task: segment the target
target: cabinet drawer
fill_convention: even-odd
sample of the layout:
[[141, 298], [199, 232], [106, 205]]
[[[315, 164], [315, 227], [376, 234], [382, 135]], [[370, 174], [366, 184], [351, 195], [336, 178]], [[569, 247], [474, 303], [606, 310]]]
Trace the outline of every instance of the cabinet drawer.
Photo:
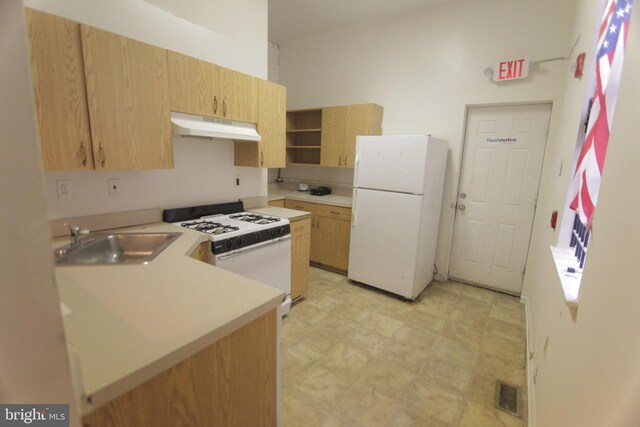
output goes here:
[[314, 214], [316, 211], [316, 204], [307, 202], [303, 202], [295, 200], [285, 199], [285, 207], [291, 209], [309, 212]]
[[306, 234], [310, 234], [311, 228], [311, 218], [306, 218], [301, 220], [295, 221], [290, 223], [291, 233], [293, 237]]
[[350, 221], [351, 219], [351, 209], [349, 208], [340, 207], [328, 205], [316, 205], [316, 212], [317, 216], [324, 217], [339, 219]]

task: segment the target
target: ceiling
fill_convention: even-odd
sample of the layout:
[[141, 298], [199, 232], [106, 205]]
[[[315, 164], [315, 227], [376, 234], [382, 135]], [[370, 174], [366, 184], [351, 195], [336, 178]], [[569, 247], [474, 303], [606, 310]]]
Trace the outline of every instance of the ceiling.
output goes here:
[[451, 0], [269, 0], [269, 40], [277, 44], [281, 44], [355, 24], [379, 18], [405, 14], [430, 7]]

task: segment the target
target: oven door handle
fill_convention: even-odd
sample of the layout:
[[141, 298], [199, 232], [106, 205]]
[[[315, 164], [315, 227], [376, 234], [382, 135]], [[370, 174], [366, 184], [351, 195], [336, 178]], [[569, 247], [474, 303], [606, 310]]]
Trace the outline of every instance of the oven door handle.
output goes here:
[[261, 249], [267, 246], [273, 245], [282, 241], [291, 239], [290, 234], [285, 236], [279, 237], [268, 241], [259, 243], [245, 248], [235, 249], [235, 250], [218, 255], [215, 255], [216, 259], [223, 260], [243, 253], [250, 252], [256, 250]]

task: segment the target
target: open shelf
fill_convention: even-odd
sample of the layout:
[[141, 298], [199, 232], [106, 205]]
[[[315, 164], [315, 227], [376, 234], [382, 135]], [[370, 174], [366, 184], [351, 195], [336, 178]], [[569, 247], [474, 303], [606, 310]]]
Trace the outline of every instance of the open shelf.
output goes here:
[[286, 144], [287, 160], [287, 164], [320, 165], [321, 132], [322, 124], [322, 109], [314, 109], [295, 110], [287, 112], [287, 139]]
[[287, 130], [288, 133], [295, 133], [312, 132], [321, 132], [321, 129], [295, 129], [293, 130]]
[[285, 148], [290, 149], [318, 149], [322, 148], [318, 145], [319, 146], [288, 146]]

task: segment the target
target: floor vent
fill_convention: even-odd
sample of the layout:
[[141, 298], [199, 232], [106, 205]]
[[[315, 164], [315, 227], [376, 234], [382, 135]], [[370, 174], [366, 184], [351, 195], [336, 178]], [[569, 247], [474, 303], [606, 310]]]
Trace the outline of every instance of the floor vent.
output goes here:
[[498, 380], [496, 383], [495, 403], [495, 407], [501, 410], [517, 417], [522, 418], [522, 407], [521, 402], [522, 400], [520, 388], [509, 385]]

